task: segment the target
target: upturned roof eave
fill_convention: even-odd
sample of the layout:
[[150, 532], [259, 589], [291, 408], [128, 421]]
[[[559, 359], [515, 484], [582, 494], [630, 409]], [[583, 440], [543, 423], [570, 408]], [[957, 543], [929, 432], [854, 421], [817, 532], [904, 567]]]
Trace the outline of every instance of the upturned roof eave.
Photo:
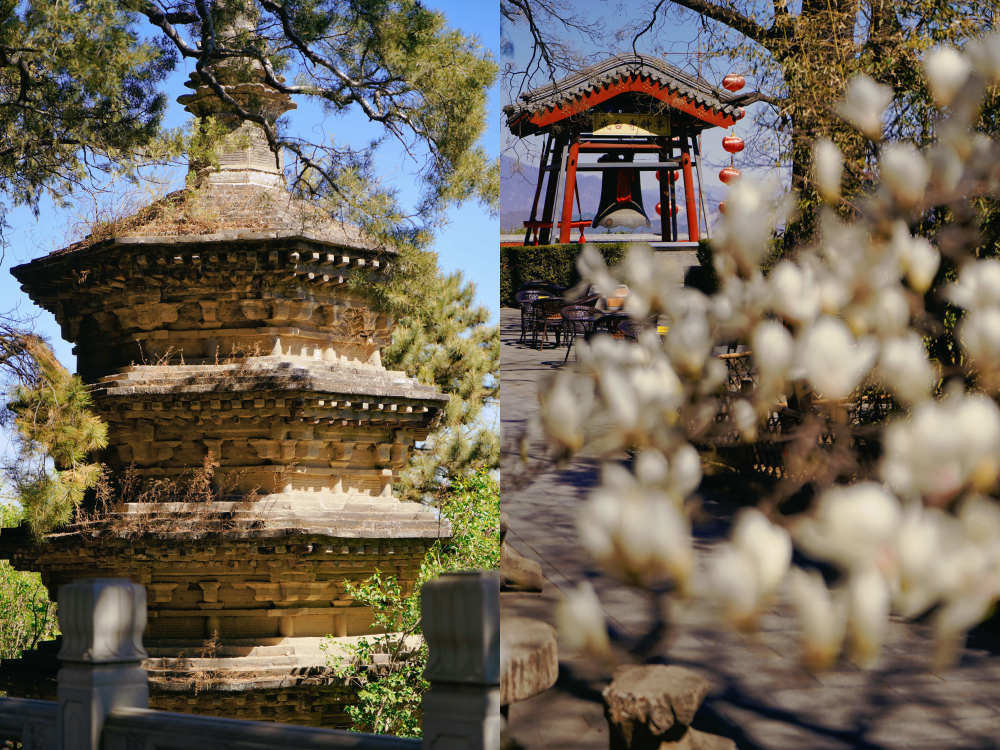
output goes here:
[[[742, 98], [719, 90], [703, 79], [693, 76], [658, 58], [648, 56], [628, 54], [615, 56], [583, 69], [562, 79], [526, 92], [519, 97], [520, 102], [504, 106], [509, 128], [515, 135], [523, 135], [543, 129], [549, 125], [535, 122], [543, 116], [602, 89], [608, 89], [616, 83], [630, 79], [646, 79], [654, 82], [666, 92], [674, 91], [676, 95], [690, 102], [694, 107], [712, 111], [720, 118], [734, 122], [744, 116], [739, 104]], [[720, 124], [694, 114], [712, 127]]]
[[397, 255], [396, 250], [390, 247], [381, 247], [368, 243], [333, 240], [321, 233], [299, 230], [271, 230], [265, 231], [227, 230], [208, 234], [129, 236], [110, 238], [77, 248], [69, 246], [11, 268], [10, 273], [22, 284], [26, 283], [40, 271], [62, 263], [92, 257], [96, 257], [116, 247], [149, 247], [205, 245], [239, 242], [297, 241], [334, 248], [343, 248], [362, 253]]

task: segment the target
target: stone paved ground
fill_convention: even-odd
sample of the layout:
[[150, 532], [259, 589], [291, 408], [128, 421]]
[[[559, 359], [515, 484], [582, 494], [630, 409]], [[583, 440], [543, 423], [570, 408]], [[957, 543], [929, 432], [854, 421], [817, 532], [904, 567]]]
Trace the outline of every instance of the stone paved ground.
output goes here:
[[[731, 737], [742, 750], [842, 750], [848, 748], [1000, 748], [1000, 636], [983, 635], [970, 640], [957, 665], [943, 672], [929, 671], [926, 627], [893, 622], [884, 658], [876, 671], [866, 672], [847, 666], [815, 676], [798, 667], [794, 622], [786, 610], [776, 609], [763, 617], [761, 633], [750, 636], [721, 631], [699, 623], [697, 615], [674, 607], [670, 614], [672, 626], [666, 637], [644, 651], [646, 658], [698, 668], [711, 680], [715, 688], [696, 718], [694, 726]], [[599, 460], [583, 456], [560, 468], [544, 460], [544, 442], [531, 421], [536, 409], [537, 382], [562, 362], [564, 351], [549, 347], [540, 352], [518, 344], [518, 312], [502, 310], [502, 504], [511, 521], [507, 539], [519, 552], [540, 562], [547, 582], [543, 594], [502, 594], [502, 611], [550, 621], [560, 591], [587, 577], [594, 583], [622, 649], [648, 630], [654, 619], [649, 598], [594, 571], [576, 540], [575, 512], [597, 479]], [[509, 732], [528, 750], [603, 749], [609, 745], [599, 692], [610, 680], [610, 669], [562, 650], [559, 680], [553, 689], [510, 708]], [[702, 554], [712, 541], [701, 543]]]

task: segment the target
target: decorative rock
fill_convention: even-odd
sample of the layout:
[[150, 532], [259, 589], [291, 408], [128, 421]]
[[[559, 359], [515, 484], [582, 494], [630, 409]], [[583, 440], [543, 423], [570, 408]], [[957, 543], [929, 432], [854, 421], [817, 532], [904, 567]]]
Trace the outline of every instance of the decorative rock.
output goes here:
[[523, 556], [504, 542], [501, 548], [501, 560], [500, 564], [501, 578], [501, 590], [512, 591], [525, 591], [540, 592], [543, 587], [543, 577], [539, 563]]
[[553, 685], [558, 677], [558, 659], [555, 630], [547, 624], [530, 618], [514, 617], [501, 617], [500, 704], [505, 706], [537, 695]]
[[648, 665], [643, 666], [625, 665], [615, 671], [611, 684], [604, 690], [605, 714], [609, 724], [611, 750], [664, 750], [668, 748], [704, 748], [713, 750], [736, 747], [728, 740], [688, 729], [710, 686], [708, 681], [696, 672], [678, 666]]

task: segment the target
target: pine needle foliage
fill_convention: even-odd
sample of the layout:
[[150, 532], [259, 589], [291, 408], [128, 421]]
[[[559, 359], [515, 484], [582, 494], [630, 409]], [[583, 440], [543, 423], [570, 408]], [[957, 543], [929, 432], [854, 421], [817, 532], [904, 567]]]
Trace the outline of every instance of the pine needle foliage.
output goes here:
[[449, 396], [441, 426], [429, 437], [424, 450], [417, 453], [402, 476], [398, 488], [405, 497], [434, 498], [447, 490], [450, 479], [483, 468], [496, 468], [499, 458], [499, 436], [495, 425], [484, 423], [484, 407], [499, 403], [499, 334], [497, 326], [490, 326], [488, 309], [474, 305], [475, 286], [464, 281], [460, 273], [442, 274], [437, 268], [434, 253], [412, 249], [404, 254], [385, 294], [396, 321], [392, 342], [382, 354], [387, 367], [403, 370], [425, 383], [436, 386]]
[[101, 473], [100, 464], [88, 461], [89, 455], [107, 446], [107, 427], [90, 409], [92, 402], [89, 392], [79, 377], [71, 374], [60, 364], [51, 350], [38, 336], [23, 337], [24, 347], [37, 366], [36, 377], [14, 387], [6, 408], [12, 413], [19, 453], [6, 471], [32, 532], [38, 537], [70, 522], [86, 491], [96, 485]]

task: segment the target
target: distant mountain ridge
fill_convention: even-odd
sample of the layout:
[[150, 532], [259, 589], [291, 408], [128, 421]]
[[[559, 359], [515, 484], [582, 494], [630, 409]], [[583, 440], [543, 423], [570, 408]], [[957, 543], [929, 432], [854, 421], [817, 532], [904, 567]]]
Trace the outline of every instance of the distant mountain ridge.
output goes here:
[[[513, 158], [501, 155], [500, 160], [500, 222], [501, 232], [523, 231], [523, 222], [529, 218], [537, 182], [538, 170], [537, 164], [526, 164]], [[597, 210], [600, 201], [601, 179], [597, 172], [580, 172], [577, 182], [584, 218], [592, 218]], [[656, 183], [644, 177], [642, 194], [644, 206], [653, 228], [643, 228], [639, 230], [644, 232], [655, 231], [658, 224], [655, 206], [659, 199]], [[705, 188], [705, 199], [711, 221], [714, 223], [718, 215], [717, 205], [724, 197], [725, 189], [710, 187]], [[679, 230], [683, 236], [686, 230], [682, 212], [679, 219]], [[573, 217], [577, 219], [578, 209], [574, 202]], [[680, 208], [683, 213], [683, 201]]]

